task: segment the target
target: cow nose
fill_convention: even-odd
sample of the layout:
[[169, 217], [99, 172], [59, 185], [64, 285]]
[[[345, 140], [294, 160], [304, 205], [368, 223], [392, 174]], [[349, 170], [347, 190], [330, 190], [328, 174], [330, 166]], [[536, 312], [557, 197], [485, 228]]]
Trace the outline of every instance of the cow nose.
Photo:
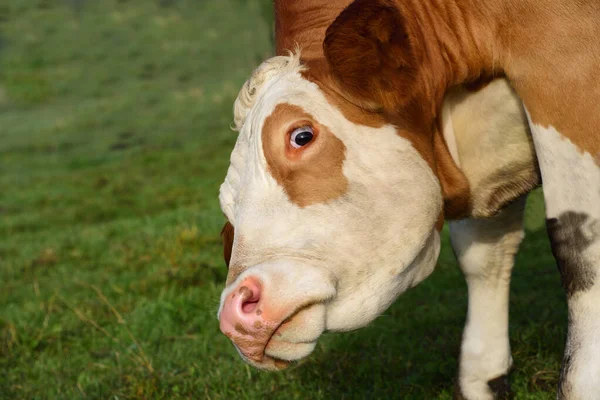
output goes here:
[[335, 296], [336, 290], [331, 278], [323, 269], [286, 260], [285, 264], [286, 268], [282, 268], [283, 261], [267, 262], [250, 267], [229, 286], [222, 294], [219, 316], [221, 330], [233, 343], [244, 360], [253, 365], [262, 369], [281, 369], [287, 366], [293, 361], [304, 358], [313, 351], [318, 338], [325, 328], [326, 314], [326, 307], [324, 303]]
[[261, 327], [259, 321], [261, 320], [260, 316], [262, 312], [259, 307], [261, 296], [261, 284], [256, 278], [248, 277], [229, 295], [224, 304], [220, 317], [220, 328], [223, 333], [230, 335], [234, 332], [245, 335], [249, 334]]

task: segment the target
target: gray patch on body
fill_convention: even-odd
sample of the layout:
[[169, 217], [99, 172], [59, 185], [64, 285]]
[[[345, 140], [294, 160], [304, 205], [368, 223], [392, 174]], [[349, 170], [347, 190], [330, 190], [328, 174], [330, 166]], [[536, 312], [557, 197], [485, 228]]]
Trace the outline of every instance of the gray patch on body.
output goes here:
[[557, 218], [548, 219], [546, 223], [553, 254], [557, 262], [564, 290], [569, 297], [578, 292], [590, 289], [594, 284], [597, 272], [595, 266], [584, 255], [585, 250], [600, 238], [600, 221], [590, 221], [590, 216], [584, 212], [565, 211]]

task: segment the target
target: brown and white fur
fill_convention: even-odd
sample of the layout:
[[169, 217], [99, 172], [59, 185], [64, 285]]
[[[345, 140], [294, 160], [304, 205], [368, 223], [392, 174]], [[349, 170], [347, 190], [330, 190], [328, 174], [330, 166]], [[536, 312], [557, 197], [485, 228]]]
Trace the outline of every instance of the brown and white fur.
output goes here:
[[[600, 2], [565, 2], [557, 0], [496, 0], [483, 3], [470, 0], [358, 0], [329, 2], [320, 10], [318, 1], [276, 2], [278, 54], [299, 44], [303, 52], [271, 59], [262, 64], [241, 91], [235, 106], [236, 125], [240, 132], [219, 200], [229, 223], [224, 230], [226, 258], [230, 269], [219, 312], [221, 327], [247, 361], [261, 368], [280, 368], [311, 353], [321, 332], [356, 329], [372, 321], [404, 291], [426, 278], [433, 270], [439, 251], [439, 229], [444, 218], [451, 220], [452, 243], [469, 286], [469, 312], [463, 340], [459, 378], [460, 394], [467, 399], [485, 399], [503, 395], [497, 384], [512, 365], [508, 340], [508, 285], [514, 254], [522, 237], [522, 198], [539, 180], [522, 108], [505, 82], [496, 80], [474, 94], [446, 93], [458, 85], [505, 75], [525, 107], [544, 185], [549, 233], [569, 303], [569, 330], [558, 398], [593, 399], [600, 391], [600, 289], [595, 280], [600, 257], [600, 137], [598, 133], [600, 82], [595, 72], [600, 61]], [[311, 142], [295, 149], [289, 135], [300, 127], [309, 127], [315, 134]], [[505, 95], [507, 108], [496, 108], [493, 100]], [[516, 144], [502, 135], [514, 129]], [[479, 96], [491, 102], [469, 101], [469, 96]], [[478, 124], [460, 124], [474, 118]]]

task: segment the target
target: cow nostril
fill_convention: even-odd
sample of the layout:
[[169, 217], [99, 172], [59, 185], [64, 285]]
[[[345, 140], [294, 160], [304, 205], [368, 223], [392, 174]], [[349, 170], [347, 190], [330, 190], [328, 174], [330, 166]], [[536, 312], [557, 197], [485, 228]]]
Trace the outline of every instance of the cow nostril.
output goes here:
[[242, 295], [241, 308], [242, 313], [250, 313], [254, 311], [257, 307], [260, 299], [260, 292], [258, 286], [252, 290], [246, 286], [242, 286], [239, 291]]
[[258, 300], [254, 301], [250, 300], [243, 302], [242, 307], [242, 311], [245, 313], [250, 313], [254, 311], [257, 307], [258, 303]]

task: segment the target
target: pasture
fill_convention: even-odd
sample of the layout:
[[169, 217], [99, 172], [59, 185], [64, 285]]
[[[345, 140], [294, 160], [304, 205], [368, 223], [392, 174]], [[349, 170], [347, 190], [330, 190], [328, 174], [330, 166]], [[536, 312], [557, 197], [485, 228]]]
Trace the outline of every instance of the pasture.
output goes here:
[[[369, 327], [356, 332], [324, 335], [311, 359], [282, 373], [264, 373], [244, 365], [228, 339], [219, 332], [215, 311], [226, 274], [219, 233], [224, 220], [217, 201], [218, 188], [225, 175], [236, 134], [229, 129], [233, 99], [253, 68], [272, 53], [269, 0], [4, 0], [0, 5], [0, 398], [15, 399], [168, 399], [191, 398], [222, 399], [451, 399], [456, 374], [460, 340], [466, 312], [467, 290], [444, 230], [442, 253], [435, 273], [423, 283], [407, 293]], [[563, 292], [546, 236], [541, 193], [536, 191], [528, 201], [527, 237], [518, 256], [511, 291], [511, 339], [515, 368], [510, 380], [517, 399], [553, 399], [564, 345], [567, 317]]]

